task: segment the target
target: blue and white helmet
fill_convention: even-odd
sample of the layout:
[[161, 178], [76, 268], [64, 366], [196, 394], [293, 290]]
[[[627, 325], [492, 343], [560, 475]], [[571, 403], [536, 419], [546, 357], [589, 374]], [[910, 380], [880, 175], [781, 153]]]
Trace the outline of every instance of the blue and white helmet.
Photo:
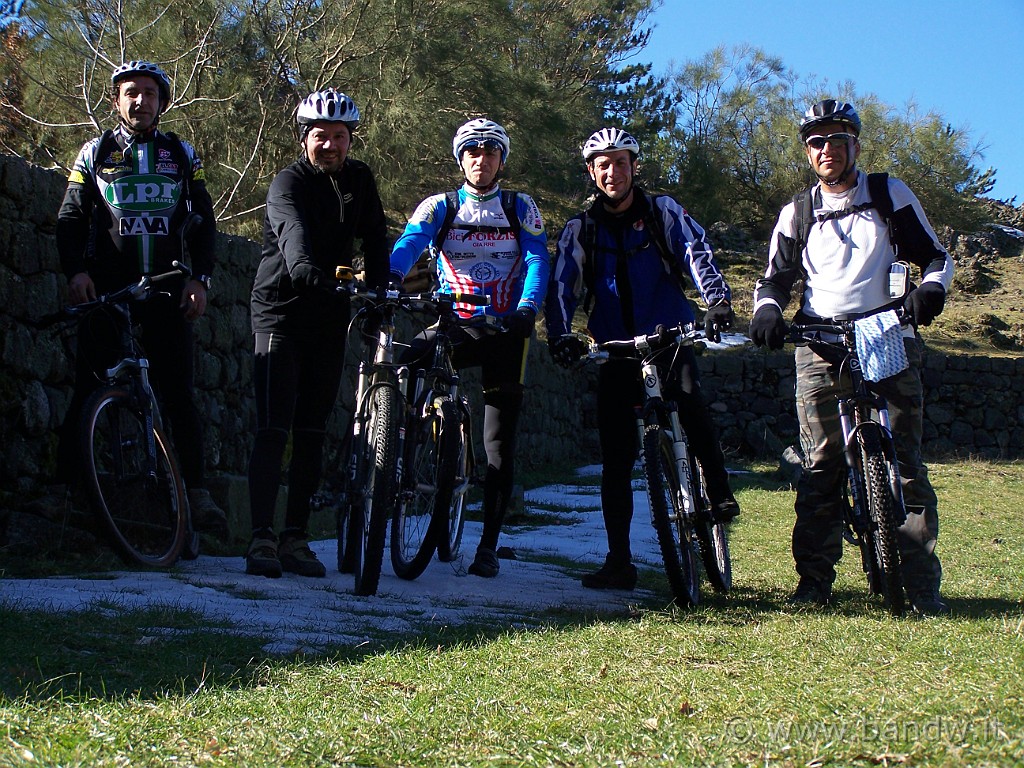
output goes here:
[[340, 122], [344, 124], [353, 132], [358, 126], [360, 119], [360, 113], [354, 101], [344, 93], [331, 88], [312, 93], [301, 102], [297, 110], [296, 119], [299, 125], [307, 128], [317, 122]]
[[502, 163], [506, 162], [510, 149], [510, 140], [504, 128], [497, 123], [485, 118], [478, 118], [469, 121], [458, 129], [453, 139], [453, 154], [457, 162], [461, 164], [461, 155], [465, 149], [478, 146], [483, 147], [490, 145], [500, 148]]
[[582, 146], [582, 156], [588, 164], [595, 155], [620, 150], [628, 150], [636, 158], [640, 152], [640, 146], [636, 139], [626, 131], [616, 128], [606, 127], [592, 134]]
[[116, 92], [120, 81], [135, 75], [142, 75], [150, 77], [157, 83], [160, 95], [161, 103], [163, 107], [170, 103], [171, 97], [171, 83], [170, 79], [163, 69], [152, 62], [140, 60], [131, 60], [121, 64], [114, 69], [111, 75], [111, 83]]

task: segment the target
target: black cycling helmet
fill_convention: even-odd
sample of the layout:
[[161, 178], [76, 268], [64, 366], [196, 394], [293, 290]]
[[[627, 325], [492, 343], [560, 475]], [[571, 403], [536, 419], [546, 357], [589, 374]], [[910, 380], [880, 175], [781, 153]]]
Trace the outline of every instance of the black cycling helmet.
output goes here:
[[803, 142], [811, 131], [818, 126], [831, 123], [843, 125], [850, 129], [853, 134], [859, 136], [861, 129], [861, 121], [857, 113], [851, 104], [833, 99], [826, 99], [814, 105], [807, 110], [801, 120], [799, 130], [799, 137]]
[[119, 82], [130, 77], [141, 75], [148, 76], [157, 83], [161, 101], [161, 110], [166, 108], [171, 99], [171, 83], [169, 77], [162, 68], [151, 62], [140, 60], [132, 60], [123, 63], [116, 67], [111, 74], [111, 83], [116, 94]]

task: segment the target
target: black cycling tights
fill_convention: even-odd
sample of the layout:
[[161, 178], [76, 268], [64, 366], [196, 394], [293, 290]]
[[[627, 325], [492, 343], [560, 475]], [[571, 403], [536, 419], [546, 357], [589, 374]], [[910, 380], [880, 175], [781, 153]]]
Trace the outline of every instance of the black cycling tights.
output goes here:
[[254, 372], [257, 413], [257, 429], [249, 466], [249, 487], [253, 531], [272, 530], [284, 454], [290, 432], [292, 439], [292, 453], [288, 477], [288, 498], [285, 527], [305, 530], [308, 524], [311, 498], [321, 480], [326, 425], [336, 400], [343, 368], [345, 335], [291, 337], [268, 333], [257, 333]]
[[[629, 532], [633, 514], [632, 470], [638, 453], [636, 418], [633, 408], [642, 400], [643, 393], [639, 375], [639, 364], [634, 361], [610, 360], [599, 369], [597, 415], [602, 457], [602, 474], [601, 487], [602, 507], [611, 558], [620, 561], [628, 561], [631, 557]], [[677, 402], [680, 421], [695, 456], [700, 460], [709, 484], [715, 483], [715, 496], [729, 494], [724, 458], [717, 434], [701, 392], [695, 357], [690, 349], [682, 349], [668, 381], [663, 383], [663, 394]]]
[[[508, 333], [493, 334], [477, 330], [456, 329], [453, 333], [454, 346], [452, 360], [455, 368], [480, 367], [484, 402], [483, 440], [487, 461], [483, 495], [483, 530], [479, 547], [496, 550], [501, 526], [508, 508], [513, 488], [517, 425], [523, 399], [525, 359], [528, 348], [528, 341]], [[435, 332], [429, 329], [414, 340], [409, 351], [403, 357], [403, 362], [411, 363], [420, 359], [430, 347]]]

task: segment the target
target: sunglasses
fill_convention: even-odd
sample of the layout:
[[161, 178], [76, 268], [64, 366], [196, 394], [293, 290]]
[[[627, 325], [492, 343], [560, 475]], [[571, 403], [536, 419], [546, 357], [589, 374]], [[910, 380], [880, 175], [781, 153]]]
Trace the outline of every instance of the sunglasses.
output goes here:
[[831, 134], [824, 136], [817, 135], [808, 137], [805, 142], [806, 146], [818, 151], [823, 150], [827, 142], [835, 148], [847, 145], [851, 140], [858, 138], [853, 134], [844, 132]]

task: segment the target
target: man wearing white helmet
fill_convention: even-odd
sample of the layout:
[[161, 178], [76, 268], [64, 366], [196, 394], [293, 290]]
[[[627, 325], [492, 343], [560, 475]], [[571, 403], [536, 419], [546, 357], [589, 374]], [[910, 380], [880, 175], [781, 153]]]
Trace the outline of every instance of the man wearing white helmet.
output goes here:
[[[581, 151], [598, 193], [591, 207], [568, 221], [558, 240], [545, 311], [549, 348], [556, 362], [569, 369], [586, 350], [581, 340], [570, 335], [572, 319], [584, 288], [592, 300], [587, 329], [597, 342], [631, 338], [695, 319], [684, 291], [683, 274], [687, 274], [708, 307], [704, 320], [708, 337], [716, 341], [733, 320], [729, 289], [700, 227], [675, 200], [665, 195], [649, 196], [635, 182], [640, 144], [625, 130], [609, 127], [592, 134]], [[599, 368], [597, 414], [603, 466], [601, 486], [602, 507], [609, 550], [603, 567], [581, 579], [585, 587], [599, 589], [633, 589], [638, 575], [632, 563], [629, 534], [633, 511], [631, 476], [637, 450], [633, 407], [642, 393], [638, 361], [612, 359]], [[665, 392], [679, 403], [679, 415], [694, 453], [703, 468], [712, 507], [719, 520], [729, 521], [740, 512], [730, 489], [722, 451], [700, 389], [697, 366], [692, 349], [682, 348], [674, 361]]]
[[[860, 153], [861, 120], [852, 104], [829, 98], [808, 107], [797, 132], [809, 165], [820, 181], [782, 208], [773, 232], [765, 275], [756, 283], [750, 336], [755, 345], [781, 349], [787, 332], [783, 314], [796, 284], [803, 286], [795, 322], [812, 323], [831, 318], [859, 319], [901, 306], [913, 323], [896, 332], [894, 342], [906, 356], [906, 367], [876, 382], [873, 388], [887, 403], [908, 515], [898, 532], [902, 577], [914, 611], [921, 614], [948, 614], [951, 608], [940, 595], [942, 568], [935, 550], [938, 533], [937, 499], [921, 454], [924, 400], [921, 376], [922, 346], [913, 326], [928, 325], [941, 312], [953, 274], [953, 261], [937, 238], [918, 199], [903, 182], [883, 174], [866, 174], [855, 166]], [[832, 600], [832, 586], [843, 548], [842, 523], [843, 490], [846, 480], [845, 441], [839, 424], [838, 399], [849, 394], [849, 378], [838, 376], [828, 352], [817, 344], [796, 348], [796, 400], [804, 465], [797, 488], [792, 549], [799, 582], [790, 600], [796, 604], [825, 605]], [[903, 295], [889, 282], [892, 267], [905, 276], [908, 263], [919, 267], [921, 283]]]
[[[321, 480], [323, 446], [327, 421], [335, 404], [342, 374], [350, 310], [349, 297], [335, 292], [334, 267], [353, 264], [357, 239], [369, 285], [386, 284], [388, 273], [388, 250], [385, 214], [370, 167], [348, 155], [360, 112], [349, 96], [330, 88], [310, 94], [299, 104], [296, 117], [302, 148], [301, 157], [278, 173], [268, 190], [262, 255], [250, 300], [255, 346], [254, 377], [257, 412], [256, 434], [249, 466], [249, 486], [253, 533], [246, 557], [246, 573], [278, 578], [284, 571], [321, 578], [327, 571], [308, 546], [309, 503]], [[290, 433], [292, 446], [285, 522], [279, 538], [274, 532], [274, 517], [283, 457]]]
[[[481, 117], [462, 124], [453, 138], [453, 154], [466, 180], [459, 190], [432, 196], [418, 206], [391, 254], [391, 269], [397, 282], [403, 280], [428, 244], [434, 243], [441, 251], [435, 268], [441, 289], [487, 295], [492, 301], [486, 308], [464, 307], [461, 314], [484, 313], [502, 318], [509, 332], [496, 334], [462, 329], [453, 357], [457, 367], [481, 366], [484, 395], [484, 429], [487, 466], [484, 484], [482, 537], [468, 573], [487, 578], [498, 575], [497, 542], [513, 487], [516, 430], [523, 397], [527, 350], [546, 288], [549, 265], [544, 224], [539, 210], [530, 196], [501, 190], [498, 180], [509, 154], [510, 141], [502, 125]], [[415, 341], [411, 358], [428, 345], [430, 332]]]
[[[133, 59], [114, 68], [111, 78], [113, 104], [119, 119], [118, 127], [86, 143], [75, 160], [58, 217], [56, 236], [63, 271], [67, 275], [70, 303], [79, 304], [138, 280], [143, 275], [170, 271], [172, 261], [182, 257], [178, 231], [190, 211], [203, 218], [187, 237], [193, 277], [132, 306], [132, 314], [140, 327], [163, 408], [171, 424], [196, 528], [223, 536], [227, 533], [227, 520], [206, 489], [202, 421], [193, 397], [193, 322], [205, 313], [214, 264], [216, 227], [212, 201], [207, 190], [202, 162], [194, 148], [174, 135], [157, 130], [158, 121], [171, 102], [171, 81], [159, 65]], [[98, 381], [89, 364], [96, 354], [77, 355], [75, 391], [64, 422], [58, 452], [59, 479], [73, 486], [81, 467], [77, 446], [77, 428], [83, 403]], [[80, 328], [80, 350], [101, 348], [84, 327]], [[159, 188], [160, 194], [144, 200], [145, 190]]]

